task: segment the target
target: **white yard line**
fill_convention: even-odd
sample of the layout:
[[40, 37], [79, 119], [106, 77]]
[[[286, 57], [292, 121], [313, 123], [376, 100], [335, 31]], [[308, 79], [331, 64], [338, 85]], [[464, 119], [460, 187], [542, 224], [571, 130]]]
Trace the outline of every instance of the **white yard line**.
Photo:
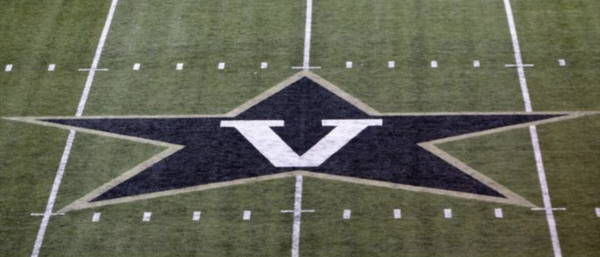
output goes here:
[[519, 43], [511, 5], [509, 0], [504, 0], [504, 3], [508, 20], [509, 27], [511, 35], [514, 52], [518, 73], [520, 84], [525, 106], [526, 112], [533, 112], [532, 107], [526, 80], [525, 76], [525, 72], [523, 67], [523, 63], [521, 55], [520, 45]]
[[[65, 168], [67, 164], [75, 137], [76, 132], [74, 130], [70, 130], [61, 159], [59, 166], [50, 194], [48, 201], [32, 252], [32, 257], [38, 257], [45, 235], [46, 230], [52, 213]], [[104, 45], [118, 1], [119, 0], [113, 0], [100, 38], [86, 82], [75, 116], [78, 117], [82, 116], [92, 84], [96, 70], [98, 66]]]
[[302, 201], [303, 181], [303, 177], [300, 175], [296, 176], [295, 193], [294, 208], [293, 227], [292, 242], [291, 257], [299, 257], [300, 237], [301, 213], [302, 215]]
[[312, 9], [313, 1], [311, 0], [307, 0], [306, 18], [305, 29], [304, 51], [303, 62], [303, 70], [309, 70], [310, 68], [310, 53], [311, 41], [312, 19]]
[[[539, 144], [538, 136], [536, 126], [530, 126], [530, 133], [535, 156], [536, 166], [541, 187], [545, 211], [555, 257], [562, 257], [562, 251], [560, 245], [554, 214], [552, 207], [542, 156], [541, 150]], [[511, 35], [514, 52], [519, 78], [522, 93], [525, 106], [526, 112], [533, 112], [523, 65], [519, 43], [510, 0], [504, 0], [504, 3]]]

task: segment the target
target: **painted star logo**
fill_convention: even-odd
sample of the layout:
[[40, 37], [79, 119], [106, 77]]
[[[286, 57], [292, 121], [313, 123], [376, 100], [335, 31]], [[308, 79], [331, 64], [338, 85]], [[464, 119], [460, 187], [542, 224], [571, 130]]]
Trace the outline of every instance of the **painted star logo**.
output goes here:
[[10, 119], [164, 146], [166, 150], [65, 207], [61, 212], [225, 186], [297, 175], [302, 175], [370, 185], [431, 193], [524, 206], [534, 206], [530, 202], [436, 147], [440, 143], [532, 125], [582, 116], [586, 113], [459, 113], [387, 114], [379, 113], [323, 79], [309, 72], [301, 72], [225, 115], [106, 117], [24, 117]]

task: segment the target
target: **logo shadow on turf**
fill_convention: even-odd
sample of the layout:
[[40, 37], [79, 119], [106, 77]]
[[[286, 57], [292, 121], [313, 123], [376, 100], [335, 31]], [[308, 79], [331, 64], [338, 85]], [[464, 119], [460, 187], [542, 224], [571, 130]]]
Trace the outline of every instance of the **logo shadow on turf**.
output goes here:
[[64, 212], [127, 202], [302, 175], [310, 177], [367, 185], [527, 207], [536, 207], [534, 204], [437, 147], [436, 145], [520, 128], [592, 115], [599, 112], [495, 112], [431, 113], [380, 113], [324, 79], [308, 71], [301, 71], [228, 113], [221, 115], [114, 116], [58, 117], [10, 117], [5, 119], [70, 130], [164, 147], [163, 151], [64, 207], [58, 212]]

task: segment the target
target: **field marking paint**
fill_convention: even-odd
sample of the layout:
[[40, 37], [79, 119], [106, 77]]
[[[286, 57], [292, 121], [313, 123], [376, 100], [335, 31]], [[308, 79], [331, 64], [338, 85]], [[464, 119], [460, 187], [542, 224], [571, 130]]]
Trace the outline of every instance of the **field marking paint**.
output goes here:
[[[552, 211], [565, 211], [568, 209], [564, 208], [551, 208]], [[531, 208], [532, 211], [546, 211], [546, 208]]]
[[54, 64], [50, 64], [48, 67], [48, 71], [50, 72], [55, 71], [55, 69], [56, 65]]
[[225, 67], [225, 62], [220, 62], [218, 65], [218, 69], [221, 70], [223, 70]]
[[500, 208], [496, 208], [495, 211], [495, 217], [499, 219], [502, 219], [504, 217], [503, 212], [504, 211]]
[[566, 66], [566, 62], [565, 59], [559, 59], [558, 62], [561, 67], [562, 67]]
[[395, 68], [395, 61], [389, 61], [388, 64], [388, 68], [391, 68], [389, 69], [394, 68]]
[[555, 257], [562, 257], [562, 251], [561, 249], [557, 231], [555, 218], [554, 217], [554, 211], [552, 207], [550, 195], [546, 177], [545, 168], [544, 168], [542, 156], [539, 144], [538, 136], [536, 126], [529, 126], [530, 131], [532, 143], [534, 150], [535, 161], [541, 188], [546, 216], [551, 237], [552, 244]]
[[179, 70], [183, 70], [184, 64], [185, 63], [177, 63], [176, 68], [176, 70], [181, 71]]
[[135, 71], [139, 71], [140, 69], [141, 64], [139, 63], [135, 63], [133, 66], [133, 70]]
[[[31, 213], [30, 216], [43, 216], [46, 214], [44, 213]], [[64, 213], [53, 213], [49, 215], [53, 216], [63, 216], [66, 214]]]
[[510, 67], [515, 68], [513, 67], [521, 68], [530, 67], [534, 67], [534, 64], [505, 64], [505, 67]]
[[143, 213], [143, 217], [142, 221], [145, 222], [149, 222], [151, 220], [152, 212], [145, 212]]
[[475, 60], [473, 61], [473, 65], [475, 68], [479, 68], [480, 66], [480, 61], [479, 60]]
[[303, 176], [299, 174], [296, 178], [294, 200], [294, 208], [293, 227], [292, 240], [291, 257], [299, 257], [300, 237], [300, 231], [302, 208], [302, 203], [303, 181]]
[[438, 62], [434, 60], [435, 61], [431, 61], [431, 68], [438, 68]]
[[268, 63], [266, 62], [262, 62], [261, 65], [261, 69], [267, 69], [268, 67]]
[[524, 70], [519, 41], [518, 40], [517, 32], [515, 24], [511, 5], [509, 0], [504, 0], [504, 3], [509, 27], [511, 36], [515, 59], [517, 67], [518, 73], [521, 89], [526, 111], [528, 112], [532, 112], [532, 107], [528, 88]]
[[597, 217], [600, 218], [600, 208], [595, 208], [595, 212]]
[[311, 0], [307, 0], [306, 14], [305, 31], [304, 49], [303, 56], [303, 70], [308, 71], [310, 68], [310, 53], [311, 41], [312, 19], [312, 11], [313, 1]]
[[351, 69], [353, 66], [353, 62], [351, 61], [347, 61], [346, 63], [346, 67], [347, 69]]
[[401, 209], [394, 209], [393, 213], [394, 219], [401, 219], [402, 215], [401, 213]]
[[195, 221], [199, 221], [201, 217], [201, 212], [199, 211], [195, 211], [194, 213], [193, 211], [193, 215], [192, 220]]
[[343, 219], [346, 220], [350, 219], [351, 217], [351, 210], [347, 209], [343, 211]]
[[251, 211], [245, 210], [243, 213], [243, 220], [250, 220], [251, 218]]
[[[74, 141], [76, 132], [74, 130], [70, 130], [61, 159], [59, 166], [50, 194], [46, 208], [34, 245], [31, 257], [38, 257], [42, 246], [46, 231], [54, 206], [65, 168], [67, 164], [71, 150], [72, 145]], [[78, 117], [82, 116], [93, 81], [96, 69], [97, 69], [103, 49], [112, 21], [116, 8], [118, 0], [112, 0], [112, 2], [107, 17], [92, 63], [78, 107], [75, 116]]]
[[[539, 180], [543, 198], [545, 212], [552, 243], [553, 251], [555, 257], [562, 257], [562, 252], [560, 244], [550, 197], [542, 156], [540, 148], [536, 126], [529, 126], [531, 137]], [[510, 0], [504, 0], [504, 3], [514, 51], [515, 59], [517, 67], [521, 89], [526, 112], [533, 112], [532, 106], [528, 89], [517, 33]]]
[[11, 72], [13, 68], [13, 65], [12, 64], [8, 64], [7, 66], [6, 64], [5, 71], [6, 72]]
[[95, 213], [94, 213], [92, 218], [92, 222], [99, 222], [101, 215], [101, 213], [97, 212]]
[[90, 68], [80, 68], [82, 69], [78, 69], [78, 71], [93, 71], [91, 70], [96, 71], [107, 71], [110, 69], [104, 68], [98, 68], [94, 69]]
[[448, 219], [452, 218], [453, 214], [452, 216], [452, 210], [450, 209], [444, 209], [444, 216], [447, 220]]

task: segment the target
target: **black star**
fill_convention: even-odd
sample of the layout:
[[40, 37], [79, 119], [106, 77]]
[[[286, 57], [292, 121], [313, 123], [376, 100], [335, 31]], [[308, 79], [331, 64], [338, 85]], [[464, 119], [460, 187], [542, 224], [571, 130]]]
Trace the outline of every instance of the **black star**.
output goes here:
[[[133, 200], [137, 196], [271, 175], [300, 170], [328, 176], [332, 178], [346, 178], [408, 188], [447, 192], [509, 202], [514, 200], [526, 205], [522, 200], [506, 199], [519, 197], [480, 174], [465, 172], [461, 165], [451, 164], [430, 149], [425, 149], [423, 143], [456, 136], [559, 117], [565, 114], [380, 114], [311, 73], [302, 73], [255, 100], [241, 107], [231, 115], [183, 117], [97, 117], [75, 118], [42, 118], [35, 121], [91, 130], [168, 143], [179, 147], [152, 162], [149, 166], [112, 182], [93, 192], [81, 201], [94, 205], [124, 198]], [[222, 121], [259, 120], [284, 120], [285, 127], [276, 127], [272, 130], [300, 156], [331, 132], [334, 127], [324, 127], [321, 120], [378, 119], [382, 120], [382, 126], [369, 126], [320, 165], [313, 167], [276, 167], [245, 137], [235, 128], [219, 126]]]

